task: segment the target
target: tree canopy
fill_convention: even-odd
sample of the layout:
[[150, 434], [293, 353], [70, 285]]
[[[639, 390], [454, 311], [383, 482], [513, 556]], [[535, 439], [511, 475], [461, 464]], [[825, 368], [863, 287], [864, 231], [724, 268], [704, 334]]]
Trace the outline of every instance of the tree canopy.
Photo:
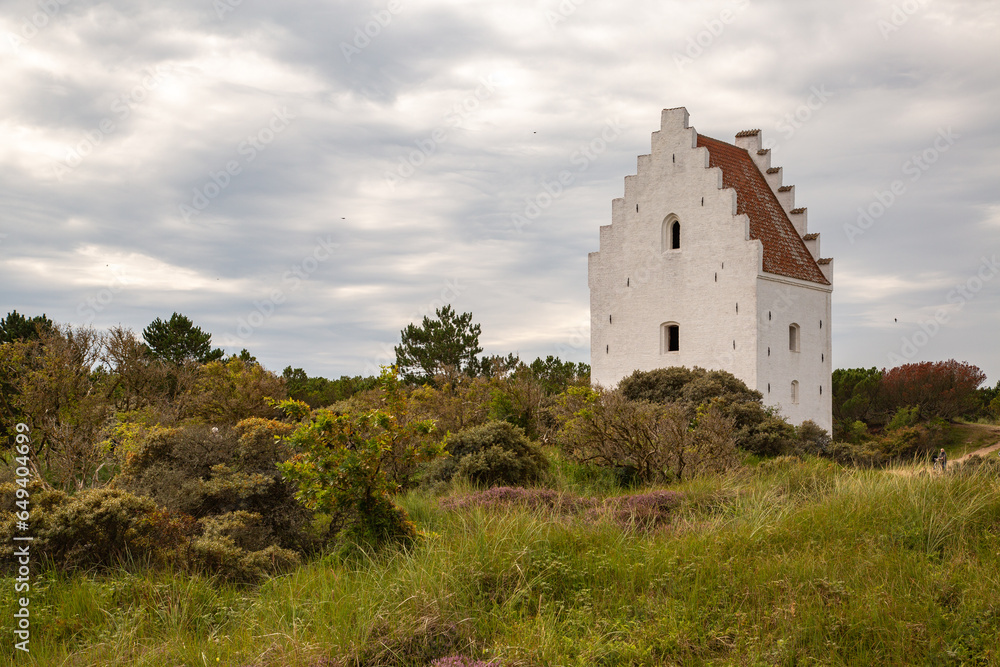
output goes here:
[[157, 317], [143, 332], [143, 337], [153, 356], [179, 365], [189, 361], [204, 363], [221, 359], [224, 355], [223, 349], [211, 347], [211, 335], [198, 327], [188, 318], [175, 312], [168, 322]]
[[472, 324], [472, 313], [457, 314], [449, 304], [436, 310], [436, 319], [424, 316], [421, 326], [410, 324], [401, 331], [401, 344], [395, 347], [396, 361], [400, 373], [407, 382], [423, 383], [432, 379], [435, 375], [456, 372], [475, 375], [479, 367], [477, 356], [483, 349], [479, 346], [480, 324]]
[[42, 333], [53, 330], [54, 326], [53, 322], [44, 315], [27, 318], [13, 310], [4, 318], [0, 320], [0, 344], [14, 342], [20, 340], [38, 340]]

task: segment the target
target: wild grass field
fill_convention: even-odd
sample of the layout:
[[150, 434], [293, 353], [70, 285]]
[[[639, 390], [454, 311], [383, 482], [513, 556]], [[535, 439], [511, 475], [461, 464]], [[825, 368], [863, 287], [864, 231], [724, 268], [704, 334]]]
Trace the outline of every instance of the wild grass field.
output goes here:
[[[54, 569], [32, 579], [30, 654], [10, 649], [16, 598], [12, 577], [0, 581], [0, 605], [7, 660], [10, 664], [79, 666], [268, 665], [427, 665], [446, 656], [458, 655], [503, 665], [1000, 665], [1000, 466], [988, 463], [935, 474], [851, 469], [821, 459], [784, 457], [668, 487], [677, 494], [651, 496], [654, 489], [616, 490], [607, 475], [563, 460], [548, 485], [556, 493], [520, 492], [521, 501], [496, 502], [470, 488], [453, 489], [445, 499], [421, 491], [399, 499], [425, 535], [414, 548], [373, 555], [358, 552], [324, 556], [258, 586], [236, 586], [201, 577], [141, 568], [67, 574]], [[654, 498], [604, 509], [603, 500], [629, 494]]]
[[[762, 395], [726, 370], [675, 366], [635, 372], [612, 389], [592, 387], [588, 365], [554, 358], [479, 357], [479, 324], [447, 307], [402, 331], [396, 364], [371, 377], [321, 378], [289, 366], [278, 377], [245, 349], [227, 358], [208, 333], [177, 312], [138, 333], [120, 326], [102, 332], [11, 312], [0, 323], [0, 463], [0, 664], [143, 667], [297, 667], [632, 665], [1000, 665], [1000, 459], [962, 458], [999, 440], [1000, 386], [980, 389], [986, 374], [966, 361], [917, 362], [890, 369], [837, 369], [831, 377], [832, 434], [811, 420], [792, 425]], [[949, 457], [947, 473], [930, 465], [942, 447]]]

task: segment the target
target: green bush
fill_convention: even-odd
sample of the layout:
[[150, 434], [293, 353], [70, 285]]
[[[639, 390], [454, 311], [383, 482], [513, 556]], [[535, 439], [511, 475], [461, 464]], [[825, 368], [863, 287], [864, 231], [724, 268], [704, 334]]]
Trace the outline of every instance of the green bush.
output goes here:
[[818, 455], [824, 453], [830, 444], [831, 440], [827, 431], [811, 420], [806, 420], [795, 429], [797, 442], [797, 449], [802, 453], [807, 454]]
[[324, 515], [329, 519], [328, 535], [355, 538], [381, 546], [386, 543], [411, 541], [417, 533], [404, 512], [391, 499], [402, 487], [397, 473], [413, 468], [442, 454], [443, 447], [434, 435], [434, 422], [412, 418], [408, 399], [394, 369], [384, 369], [378, 381], [383, 394], [384, 408], [357, 414], [338, 414], [329, 410], [316, 411], [300, 423], [288, 439], [299, 453], [277, 466], [287, 481], [298, 486], [294, 497], [306, 508]]
[[458, 475], [479, 486], [525, 486], [539, 482], [548, 468], [548, 462], [541, 450], [526, 437], [522, 429], [507, 422], [492, 421], [480, 426], [465, 429], [449, 436], [445, 445], [451, 456], [437, 463], [432, 476], [438, 480], [447, 481]]
[[680, 366], [674, 366], [645, 372], [637, 371], [622, 380], [619, 387], [625, 397], [630, 400], [643, 400], [660, 403], [675, 402], [683, 400], [683, 389], [706, 371], [700, 368], [690, 369]]
[[296, 552], [263, 542], [259, 539], [261, 515], [243, 511], [238, 511], [202, 519], [202, 534], [192, 541], [189, 552], [190, 565], [197, 569], [209, 572], [229, 581], [253, 582], [288, 571], [298, 565], [302, 561]]
[[777, 456], [787, 452], [794, 446], [796, 435], [795, 428], [779, 415], [775, 410], [756, 403], [738, 403], [722, 408], [724, 414], [733, 418], [736, 424], [736, 442], [741, 449], [759, 456]]
[[948, 431], [946, 423], [941, 420], [933, 420], [927, 423], [910, 426], [902, 426], [892, 430], [887, 430], [875, 443], [878, 449], [888, 458], [894, 460], [906, 460], [936, 452], [939, 448], [948, 444]]
[[870, 433], [867, 425], [862, 420], [857, 420], [851, 423], [845, 434], [845, 441], [856, 444], [860, 443], [870, 438]]
[[886, 431], [894, 431], [901, 428], [913, 426], [919, 422], [920, 418], [920, 406], [904, 407], [899, 408], [886, 426]]
[[16, 530], [17, 522], [13, 509], [16, 487], [12, 484], [0, 485], [0, 537], [3, 541], [0, 551], [4, 563], [13, 565], [13, 536], [21, 534], [32, 534], [31, 550], [44, 555], [46, 565], [65, 569], [122, 567], [132, 564], [172, 565], [218, 576], [228, 581], [253, 582], [286, 571], [300, 563], [298, 553], [273, 544], [260, 514], [241, 511], [207, 517], [198, 522], [192, 517], [158, 508], [154, 500], [118, 489], [106, 488], [85, 490], [73, 496], [45, 489], [37, 483], [29, 487], [31, 506], [29, 530]]
[[[39, 484], [31, 487], [31, 518], [28, 531], [17, 530], [13, 511], [4, 511], [0, 520], [0, 532], [4, 545], [3, 551], [9, 554], [14, 534], [30, 534], [35, 538], [31, 547], [44, 555], [52, 565], [69, 569], [80, 567], [111, 567], [135, 561], [159, 562], [169, 559], [173, 550], [183, 541], [192, 524], [186, 517], [161, 511], [151, 499], [117, 489], [87, 489], [72, 497], [60, 491], [46, 491]], [[0, 491], [5, 509], [13, 503], [15, 484], [4, 484]]]
[[125, 454], [120, 484], [129, 491], [150, 497], [158, 505], [170, 511], [191, 515], [199, 520], [241, 511], [258, 515], [263, 518], [247, 528], [260, 543], [300, 551], [310, 551], [318, 546], [317, 539], [310, 531], [311, 513], [300, 505], [294, 497], [294, 486], [282, 478], [275, 465], [293, 455], [291, 448], [279, 438], [292, 432], [291, 425], [260, 418], [250, 418], [233, 427], [197, 425], [168, 429], [154, 429], [136, 442], [131, 451]]
[[637, 371], [620, 382], [619, 389], [626, 398], [633, 401], [643, 400], [664, 404], [673, 403], [682, 406], [690, 419], [694, 419], [698, 406], [713, 402], [725, 417], [733, 420], [737, 447], [754, 454], [768, 456], [778, 455], [790, 450], [795, 442], [795, 430], [772, 408], [764, 407], [762, 393], [747, 387], [745, 383], [727, 371], [700, 368], [671, 367], [645, 371]]
[[825, 455], [840, 464], [861, 467], [881, 467], [888, 463], [888, 459], [872, 440], [851, 442], [841, 441], [833, 441], [827, 448]]
[[[867, 428], [861, 421], [853, 423], [851, 430], [854, 436], [851, 442], [833, 442], [826, 448], [825, 455], [841, 463], [869, 467], [880, 467], [895, 462], [906, 462], [918, 457], [928, 455], [949, 444], [949, 429], [943, 420], [936, 419], [926, 423], [909, 426], [901, 426], [874, 436], [868, 433]], [[900, 423], [912, 417], [912, 411], [907, 411], [907, 416], [899, 418]]]
[[357, 512], [364, 516], [364, 521], [356, 520], [348, 521], [345, 528], [337, 536], [348, 543], [348, 550], [357, 545], [376, 547], [381, 545], [394, 543], [409, 544], [417, 538], [417, 529], [406, 512], [387, 497], [373, 496], [358, 503]]

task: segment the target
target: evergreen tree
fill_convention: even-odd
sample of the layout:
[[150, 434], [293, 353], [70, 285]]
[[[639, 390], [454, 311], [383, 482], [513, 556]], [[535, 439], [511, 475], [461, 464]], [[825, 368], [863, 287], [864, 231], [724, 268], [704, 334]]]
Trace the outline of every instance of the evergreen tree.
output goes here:
[[193, 324], [190, 319], [175, 312], [168, 322], [157, 318], [143, 331], [143, 337], [154, 357], [180, 365], [187, 361], [196, 361], [202, 364], [223, 358], [224, 354], [223, 349], [211, 347], [211, 335]]
[[457, 372], [475, 375], [479, 369], [478, 354], [483, 350], [479, 346], [480, 324], [472, 324], [472, 313], [457, 314], [449, 304], [436, 310], [436, 320], [425, 315], [421, 326], [410, 324], [401, 331], [401, 344], [395, 347], [396, 363], [400, 373], [406, 381], [420, 383], [430, 381], [435, 375], [452, 372]]
[[7, 314], [6, 318], [0, 319], [0, 344], [14, 342], [18, 340], [39, 340], [41, 333], [53, 330], [54, 326], [53, 322], [44, 315], [26, 318], [15, 310]]

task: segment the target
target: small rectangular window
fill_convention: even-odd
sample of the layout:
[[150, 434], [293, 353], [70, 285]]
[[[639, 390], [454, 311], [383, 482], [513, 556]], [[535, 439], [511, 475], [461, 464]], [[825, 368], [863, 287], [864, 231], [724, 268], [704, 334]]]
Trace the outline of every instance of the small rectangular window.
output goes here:
[[665, 354], [669, 352], [675, 352], [679, 351], [679, 324], [667, 322], [660, 325], [660, 353]]

